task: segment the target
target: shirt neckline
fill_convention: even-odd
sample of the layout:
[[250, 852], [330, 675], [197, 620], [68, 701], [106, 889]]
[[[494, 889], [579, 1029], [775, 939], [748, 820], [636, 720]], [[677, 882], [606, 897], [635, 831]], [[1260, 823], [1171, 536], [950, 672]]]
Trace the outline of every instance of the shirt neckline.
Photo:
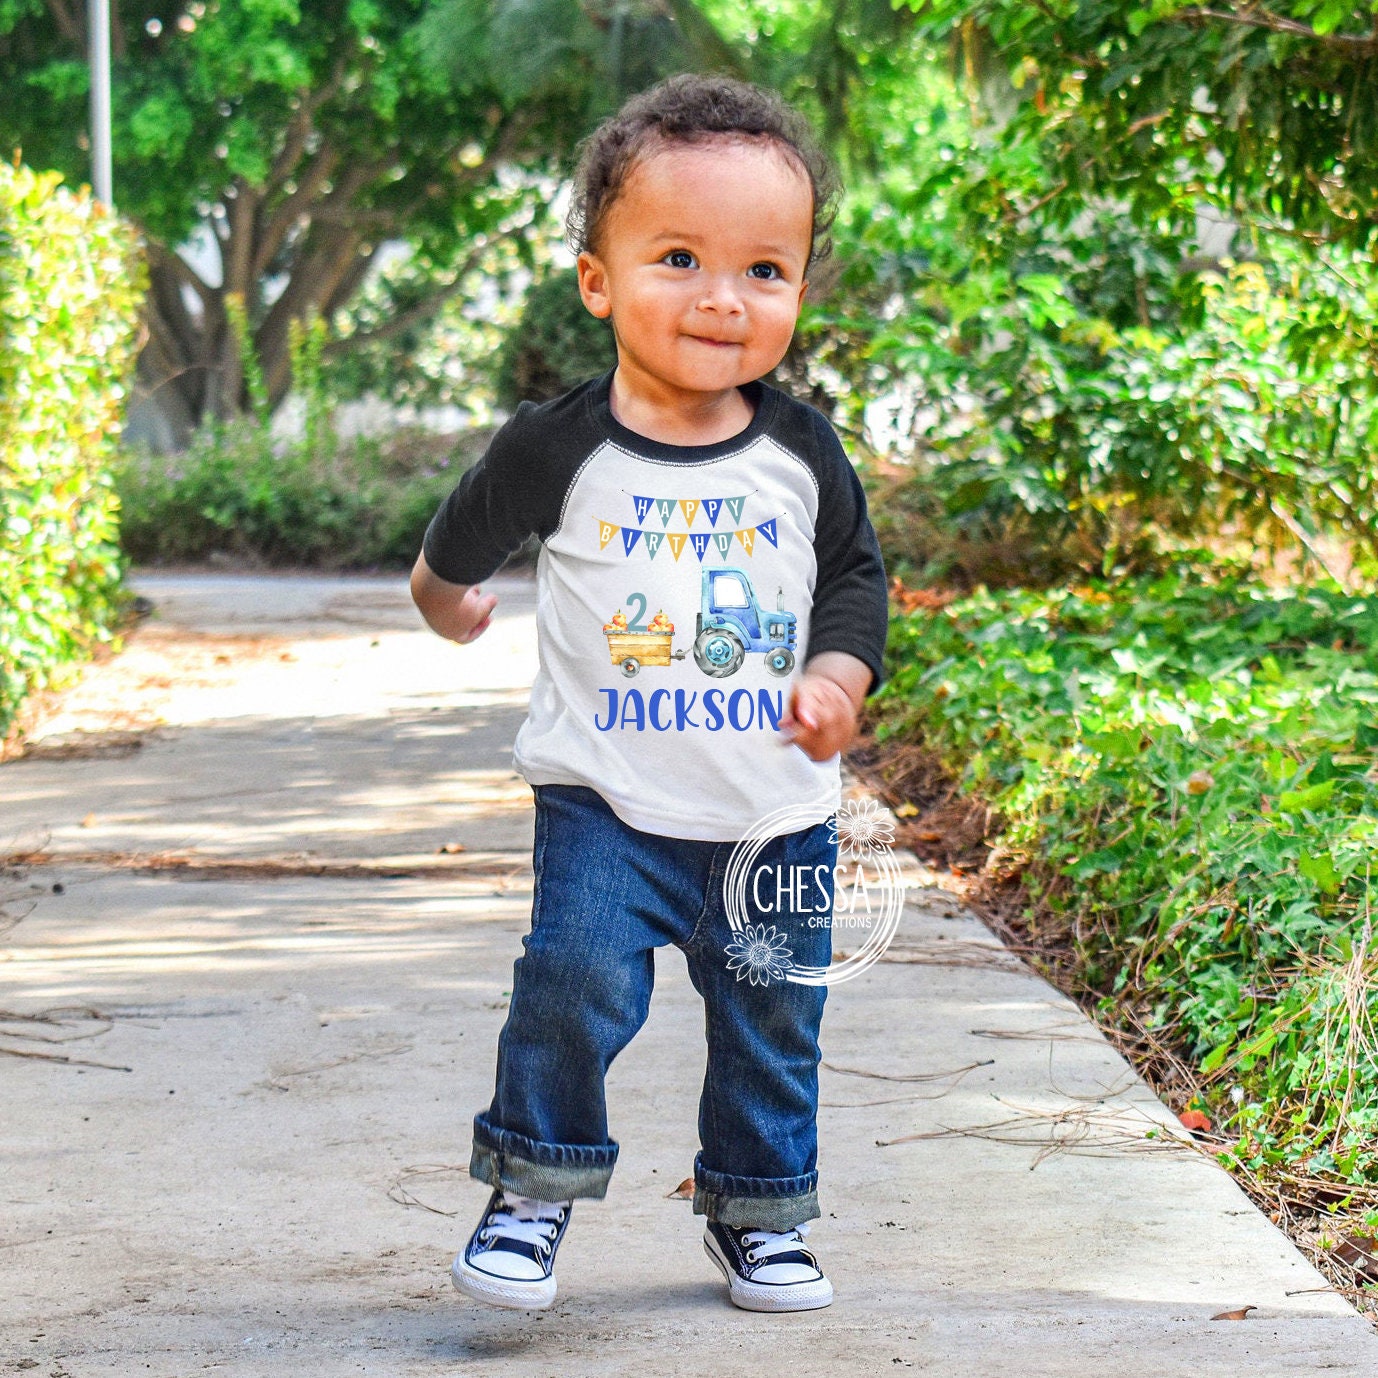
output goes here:
[[741, 391], [753, 408], [752, 419], [742, 431], [722, 441], [703, 445], [677, 445], [648, 438], [624, 426], [612, 413], [610, 402], [611, 383], [614, 370], [610, 370], [596, 381], [588, 397], [594, 422], [612, 442], [636, 455], [674, 463], [691, 464], [720, 459], [742, 452], [768, 429], [776, 404], [777, 392], [758, 380], [743, 385]]

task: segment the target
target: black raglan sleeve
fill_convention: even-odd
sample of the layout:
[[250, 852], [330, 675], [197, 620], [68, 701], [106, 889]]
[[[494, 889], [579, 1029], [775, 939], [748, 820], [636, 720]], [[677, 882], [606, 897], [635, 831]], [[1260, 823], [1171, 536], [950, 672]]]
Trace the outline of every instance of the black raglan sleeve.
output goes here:
[[531, 534], [543, 534], [549, 523], [542, 498], [549, 493], [537, 409], [524, 402], [493, 438], [482, 458], [467, 472], [433, 517], [425, 534], [423, 550], [427, 565], [443, 580], [469, 586], [491, 577]]
[[814, 543], [817, 572], [807, 649], [809, 659], [825, 651], [842, 651], [866, 663], [874, 676], [867, 694], [874, 693], [884, 681], [883, 657], [888, 630], [888, 587], [879, 543], [868, 515], [865, 495], [856, 473], [831, 425], [821, 413], [809, 408], [819, 498]]

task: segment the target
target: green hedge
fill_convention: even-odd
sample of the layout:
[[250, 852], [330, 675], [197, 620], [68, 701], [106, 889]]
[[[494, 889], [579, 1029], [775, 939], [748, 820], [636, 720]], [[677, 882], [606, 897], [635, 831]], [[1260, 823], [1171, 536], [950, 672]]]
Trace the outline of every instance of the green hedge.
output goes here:
[[6, 164], [0, 166], [0, 738], [9, 730], [21, 701], [30, 691], [53, 683], [96, 644], [108, 639], [120, 572], [114, 495], [107, 469], [132, 362], [142, 281], [132, 234], [86, 194], [75, 195], [59, 187], [60, 177]]
[[1004, 820], [1004, 866], [1027, 862], [1028, 931], [1064, 950], [1107, 1017], [1148, 1031], [1193, 1058], [1216, 1122], [1236, 1140], [1231, 1153], [1252, 1170], [1295, 1166], [1351, 1184], [1378, 1184], [1378, 949], [1372, 930], [1373, 867], [1378, 858], [1378, 599], [1323, 587], [1271, 589], [1224, 579], [1213, 585], [1173, 577], [1078, 589], [978, 593], [943, 609], [895, 617], [888, 652], [891, 678], [877, 698], [877, 738], [924, 739]]

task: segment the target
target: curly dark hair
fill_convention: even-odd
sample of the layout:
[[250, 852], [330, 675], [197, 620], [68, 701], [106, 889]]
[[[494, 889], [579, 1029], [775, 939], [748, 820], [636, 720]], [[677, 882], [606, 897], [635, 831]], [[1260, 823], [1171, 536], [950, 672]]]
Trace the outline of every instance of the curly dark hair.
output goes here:
[[813, 220], [808, 267], [824, 260], [832, 250], [827, 234], [835, 216], [840, 185], [836, 170], [802, 114], [784, 102], [775, 92], [727, 77], [681, 74], [670, 78], [628, 100], [618, 113], [601, 124], [582, 144], [565, 228], [572, 251], [595, 250], [600, 228], [636, 163], [657, 145], [701, 143], [716, 138], [771, 140], [808, 175], [813, 195]]

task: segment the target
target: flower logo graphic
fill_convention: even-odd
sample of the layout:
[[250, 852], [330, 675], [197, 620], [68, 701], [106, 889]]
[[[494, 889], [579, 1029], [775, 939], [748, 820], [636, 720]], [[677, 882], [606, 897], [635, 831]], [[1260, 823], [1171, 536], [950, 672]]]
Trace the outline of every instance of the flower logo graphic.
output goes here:
[[893, 824], [872, 798], [846, 801], [838, 810], [832, 823], [832, 829], [842, 857], [854, 860], [867, 860], [892, 846], [894, 839]]
[[793, 966], [791, 950], [784, 946], [788, 935], [771, 926], [748, 924], [742, 932], [734, 934], [732, 941], [725, 948], [728, 958], [728, 970], [736, 972], [737, 980], [748, 979], [752, 985], [766, 986], [772, 980], [784, 979]]
[[[730, 933], [725, 949], [728, 969], [755, 985], [765, 986], [774, 981], [821, 986], [839, 983], [865, 971], [881, 957], [896, 934], [904, 908], [905, 877], [891, 847], [895, 826], [892, 816], [870, 799], [844, 803], [826, 822], [828, 838], [839, 850], [829, 866], [788, 865], [788, 852], [770, 854], [766, 849], [800, 831], [825, 826], [812, 804], [787, 804], [761, 817], [733, 847], [723, 878], [723, 906]], [[840, 951], [834, 943], [827, 965], [814, 964], [815, 937], [824, 929], [861, 941]], [[794, 923], [799, 926], [793, 949], [785, 945], [795, 936]], [[845, 858], [854, 863], [850, 868], [838, 865]]]

